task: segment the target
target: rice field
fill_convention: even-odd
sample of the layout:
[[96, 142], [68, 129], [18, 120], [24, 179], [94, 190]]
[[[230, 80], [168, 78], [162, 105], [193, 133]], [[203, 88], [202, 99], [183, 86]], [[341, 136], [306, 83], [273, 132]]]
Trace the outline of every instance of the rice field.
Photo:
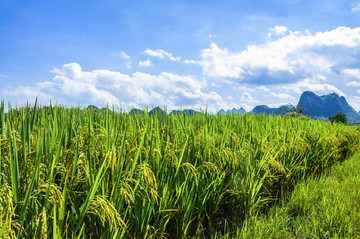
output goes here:
[[243, 115], [211, 115], [206, 113], [193, 115], [173, 114], [130, 114], [112, 109], [101, 110], [73, 108], [61, 106], [46, 106], [28, 105], [13, 110], [9, 104], [7, 115], [2, 101], [0, 114], [0, 238], [209, 238], [238, 230], [246, 219], [268, 211], [269, 207], [282, 198], [288, 198], [296, 183], [310, 175], [320, 174], [335, 163], [344, 159], [360, 148], [360, 131], [358, 127], [317, 121], [299, 117], [271, 116], [247, 114]]
[[244, 226], [235, 233], [219, 236], [219, 238], [254, 239], [277, 239], [300, 238], [360, 238], [360, 151], [356, 151], [358, 152], [345, 161], [334, 166], [324, 174], [319, 177], [309, 177], [296, 185], [289, 200], [279, 204], [271, 208], [266, 215], [247, 219], [244, 223]]

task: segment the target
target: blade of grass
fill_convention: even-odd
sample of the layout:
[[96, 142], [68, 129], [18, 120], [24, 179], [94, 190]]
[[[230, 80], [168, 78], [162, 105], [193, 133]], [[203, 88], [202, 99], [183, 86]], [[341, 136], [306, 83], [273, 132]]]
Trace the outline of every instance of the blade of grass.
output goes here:
[[11, 173], [11, 177], [12, 191], [15, 205], [16, 204], [17, 204], [19, 200], [19, 191], [20, 183], [19, 172], [19, 168], [17, 150], [16, 144], [15, 133], [12, 133], [11, 130], [10, 122], [8, 120], [8, 127], [10, 132], [11, 142], [13, 142], [9, 144], [10, 167]]
[[91, 188], [87, 196], [85, 201], [81, 207], [80, 209], [80, 213], [79, 217], [76, 221], [75, 232], [77, 232], [82, 224], [86, 213], [91, 203], [91, 202], [94, 198], [97, 190], [102, 178], [104, 175], [104, 168], [106, 167], [107, 163], [107, 157], [109, 156], [110, 150], [106, 155], [100, 168], [98, 172], [95, 180], [91, 187]]
[[26, 192], [24, 200], [19, 218], [20, 224], [20, 229], [17, 236], [18, 237], [18, 239], [22, 232], [23, 226], [24, 221], [26, 216], [29, 205], [30, 199], [30, 197], [33, 191], [35, 186], [37, 183], [39, 179], [40, 165], [41, 149], [40, 151], [41, 145], [41, 140], [38, 140], [37, 143], [36, 151], [35, 170], [31, 181], [27, 191]]

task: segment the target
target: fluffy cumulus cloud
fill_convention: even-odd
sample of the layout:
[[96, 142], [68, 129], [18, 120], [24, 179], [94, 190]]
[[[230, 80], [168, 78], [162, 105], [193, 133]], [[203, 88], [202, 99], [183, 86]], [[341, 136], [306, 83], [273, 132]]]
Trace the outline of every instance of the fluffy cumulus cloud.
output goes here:
[[151, 61], [149, 60], [151, 59], [148, 59], [144, 61], [139, 61], [138, 65], [142, 67], [148, 67], [152, 65]]
[[143, 52], [149, 56], [161, 59], [167, 59], [173, 61], [179, 61], [182, 59], [179, 57], [175, 57], [170, 53], [164, 50], [160, 49], [155, 50], [147, 49]]
[[285, 35], [285, 34], [288, 30], [289, 29], [285, 26], [276, 26], [274, 27], [269, 29], [270, 31], [270, 32], [268, 36], [271, 37], [273, 32], [275, 34], [278, 35]]
[[[2, 90], [3, 95], [32, 100], [36, 97], [45, 101], [52, 99], [67, 104], [73, 104], [79, 102], [83, 105], [92, 104], [103, 106], [107, 104], [119, 106], [124, 109], [131, 107], [154, 106], [165, 106], [169, 109], [174, 109], [180, 107], [197, 109], [206, 107], [213, 111], [224, 109], [244, 107], [249, 110], [258, 104], [265, 104], [272, 106], [288, 103], [296, 104], [301, 94], [309, 90], [319, 95], [327, 94], [333, 92], [346, 97], [355, 108], [360, 108], [360, 37], [360, 28], [339, 27], [329, 31], [313, 33], [308, 32], [294, 32], [284, 26], [276, 26], [269, 29], [270, 38], [266, 38], [266, 42], [259, 44], [251, 44], [242, 50], [234, 51], [219, 47], [216, 43], [211, 43], [210, 47], [200, 51], [199, 58], [192, 60], [184, 60], [162, 49], [152, 50], [148, 48], [142, 54], [146, 60], [139, 61], [131, 67], [130, 58], [125, 52], [120, 52], [120, 56], [127, 62], [127, 67], [134, 70], [128, 74], [104, 69], [100, 70], [84, 71], [78, 63], [67, 64], [58, 69], [52, 71], [55, 76], [49, 81], [39, 82], [32, 86], [8, 87]], [[156, 73], [150, 74], [139, 71], [147, 69], [153, 72], [160, 69], [155, 66], [148, 69], [144, 68], [153, 65], [151, 61], [158, 59], [167, 60], [180, 65], [179, 69], [187, 69], [189, 64], [192, 71], [195, 76], [190, 76], [185, 73], [177, 74], [165, 71], [170, 69], [162, 69]], [[6, 78], [0, 75], [0, 80]]]
[[257, 89], [265, 92], [270, 92], [270, 89], [266, 88], [268, 87], [262, 86], [258, 86]]
[[349, 102], [350, 104], [357, 109], [358, 109], [359, 113], [360, 111], [360, 96], [355, 96], [351, 98], [350, 97]]
[[354, 81], [352, 81], [345, 84], [348, 86], [360, 87], [360, 82]]
[[[79, 64], [75, 63], [65, 64], [61, 69], [56, 68], [52, 71], [55, 75], [52, 81], [39, 82], [35, 87], [20, 87], [6, 90], [4, 94], [11, 95], [23, 95], [28, 101], [32, 97], [40, 97], [46, 101], [50, 99], [55, 98], [64, 104], [70, 104], [73, 102], [78, 102], [83, 105], [94, 104], [101, 106], [105, 106], [106, 104], [118, 106], [124, 109], [127, 109], [132, 106], [137, 107], [150, 106], [165, 106], [169, 109], [183, 107], [187, 107], [198, 108], [208, 106], [211, 110], [215, 110], [226, 105], [220, 95], [213, 91], [207, 92], [203, 90], [207, 85], [206, 81], [197, 79], [191, 76], [182, 76], [170, 73], [164, 72], [158, 75], [154, 75], [138, 72], [129, 75], [114, 71], [102, 70], [84, 71]], [[51, 96], [50, 94], [44, 92], [51, 92]]]
[[255, 89], [244, 86], [239, 86], [237, 89], [241, 91], [251, 92], [251, 93], [255, 92]]
[[271, 40], [263, 44], [253, 45], [249, 45], [245, 50], [238, 52], [231, 52], [227, 49], [223, 49], [212, 43], [210, 47], [201, 51], [201, 64], [204, 74], [208, 77], [229, 78], [239, 81], [262, 85], [289, 83], [294, 83], [306, 78], [314, 78], [320, 75], [325, 77], [338, 74], [341, 69], [349, 68], [353, 65], [360, 64], [360, 28], [355, 28], [339, 27], [333, 30], [324, 32], [319, 32], [314, 34], [288, 31], [286, 27], [276, 27], [271, 30], [279, 34], [285, 35], [275, 40]]
[[355, 96], [350, 98], [349, 97], [348, 101], [351, 106], [355, 107], [355, 109], [357, 109], [360, 113], [360, 96]]
[[290, 92], [294, 92], [298, 94], [300, 94], [304, 92], [305, 91], [312, 91], [317, 94], [321, 95], [326, 94], [333, 92], [339, 94], [337, 95], [345, 96], [347, 95], [335, 86], [330, 84], [324, 83], [318, 83], [317, 81], [310, 79], [306, 79], [299, 82], [291, 84], [283, 85], [278, 86], [277, 88], [281, 90], [285, 90]]
[[46, 91], [47, 87], [46, 86], [44, 87], [40, 85], [42, 84], [38, 84], [34, 87], [24, 86], [20, 86], [16, 88], [12, 88], [4, 89], [3, 92], [4, 95], [12, 97], [16, 97], [17, 101], [17, 103], [23, 104], [27, 102], [34, 102], [36, 98], [40, 100], [48, 101], [49, 100], [53, 99], [52, 95], [47, 93]]
[[279, 93], [271, 92], [270, 95], [276, 98], [278, 98], [284, 100], [290, 100], [292, 101], [296, 99], [292, 96], [288, 94], [284, 93]]
[[360, 69], [356, 68], [347, 68], [342, 70], [343, 74], [350, 78], [356, 78], [360, 79]]
[[243, 92], [241, 95], [241, 99], [240, 97], [241, 102], [246, 103], [250, 103], [250, 104], [254, 103], [258, 103], [259, 101], [255, 99], [254, 98], [249, 92]]

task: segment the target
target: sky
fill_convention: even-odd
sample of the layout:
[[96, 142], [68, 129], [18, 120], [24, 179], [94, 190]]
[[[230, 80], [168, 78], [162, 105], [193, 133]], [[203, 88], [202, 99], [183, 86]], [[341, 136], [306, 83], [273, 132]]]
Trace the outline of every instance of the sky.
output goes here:
[[355, 110], [360, 111], [360, 1], [339, 0], [261, 0], [257, 1], [247, 0], [190, 0], [155, 0], [151, 1], [139, 0], [126, 1], [118, 0], [93, 1], [43, 0], [0, 0], [0, 98], [13, 106], [21, 106], [27, 103], [34, 104], [36, 97], [42, 105], [58, 103], [62, 105], [86, 107], [91, 104], [101, 107], [112, 106], [126, 111], [135, 108], [160, 106], [169, 110], [190, 108], [198, 110], [207, 108], [211, 112], [243, 107], [249, 112], [257, 105], [276, 107], [290, 103], [296, 106], [302, 93], [309, 90], [319, 95], [334, 93], [344, 96]]

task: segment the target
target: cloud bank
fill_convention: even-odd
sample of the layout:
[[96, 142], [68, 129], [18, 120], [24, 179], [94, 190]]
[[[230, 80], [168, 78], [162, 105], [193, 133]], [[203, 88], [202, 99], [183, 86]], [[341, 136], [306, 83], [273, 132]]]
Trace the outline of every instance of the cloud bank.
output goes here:
[[145, 54], [149, 56], [161, 59], [167, 59], [173, 61], [180, 61], [181, 59], [181, 57], [175, 57], [170, 53], [164, 50], [160, 49], [154, 50], [148, 49], [144, 51]]
[[157, 106], [165, 106], [169, 109], [184, 107], [192, 107], [199, 108], [208, 105], [216, 105], [221, 108], [224, 103], [221, 96], [215, 92], [204, 92], [203, 88], [207, 86], [207, 82], [204, 80], [200, 81], [191, 76], [183, 76], [165, 72], [158, 75], [153, 75], [140, 72], [136, 72], [130, 75], [108, 70], [94, 70], [89, 72], [83, 71], [80, 65], [76, 63], [65, 64], [61, 69], [55, 68], [52, 71], [55, 75], [52, 81], [40, 82], [34, 87], [20, 87], [4, 92], [8, 95], [15, 96], [38, 97], [42, 100], [47, 100], [53, 98], [57, 99], [64, 103], [80, 102], [85, 105], [90, 104], [105, 106], [106, 104], [118, 106], [124, 109], [132, 107]]
[[[360, 109], [359, 95], [360, 91], [360, 28], [339, 27], [329, 31], [319, 32], [312, 34], [308, 31], [304, 33], [291, 31], [285, 26], [276, 26], [269, 29], [269, 36], [264, 43], [248, 45], [244, 50], [234, 51], [219, 47], [214, 41], [208, 48], [199, 51], [199, 58], [183, 60], [162, 49], [153, 50], [149, 49], [140, 52], [142, 58], [134, 60], [134, 67], [129, 66], [134, 57], [130, 57], [124, 52], [120, 52], [121, 57], [127, 60], [128, 69], [133, 68], [133, 73], [125, 74], [120, 72], [103, 69], [88, 71], [84, 71], [78, 63], [66, 64], [59, 68], [54, 68], [52, 72], [54, 76], [52, 80], [44, 81], [32, 86], [7, 87], [1, 92], [5, 95], [16, 98], [22, 97], [26, 100], [32, 100], [37, 97], [47, 101], [51, 99], [70, 105], [79, 102], [84, 105], [91, 104], [102, 106], [108, 104], [118, 106], [125, 110], [131, 107], [156, 106], [166, 106], [169, 110], [181, 107], [198, 109], [207, 107], [211, 110], [215, 111], [221, 108], [228, 108], [244, 106], [248, 111], [258, 104], [278, 105], [290, 103], [296, 104], [302, 91], [311, 90], [318, 94], [326, 94], [334, 92], [347, 98], [356, 109]], [[187, 67], [197, 68], [198, 74], [189, 75], [185, 70], [180, 74], [171, 73], [172, 68], [159, 70], [156, 65], [157, 61], [151, 62], [153, 58], [171, 61], [187, 70]], [[145, 73], [144, 70], [151, 70], [152, 74]]]
[[[238, 81], [259, 84], [266, 84], [293, 83], [305, 78], [334, 73], [345, 67], [350, 67], [359, 63], [359, 58], [360, 28], [353, 29], [345, 27], [340, 27], [331, 31], [323, 32], [319, 32], [315, 34], [306, 34], [291, 31], [286, 35], [278, 39], [257, 45], [249, 45], [246, 50], [239, 52], [230, 52], [229, 50], [220, 48], [214, 43], [208, 48], [201, 51], [201, 65], [204, 73], [207, 77], [230, 78]], [[276, 27], [271, 30], [280, 35], [284, 35], [287, 31], [287, 27]]]

